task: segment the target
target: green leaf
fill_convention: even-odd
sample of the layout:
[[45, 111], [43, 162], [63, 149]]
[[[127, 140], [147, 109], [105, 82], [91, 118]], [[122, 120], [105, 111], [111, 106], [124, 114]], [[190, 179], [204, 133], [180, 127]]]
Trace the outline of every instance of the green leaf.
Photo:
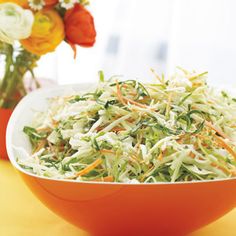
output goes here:
[[38, 142], [38, 141], [46, 138], [47, 136], [47, 134], [43, 132], [37, 132], [37, 130], [31, 127], [26, 126], [23, 128], [23, 132], [27, 135], [28, 135], [29, 138], [32, 145], [35, 146]]
[[103, 71], [99, 71], [98, 74], [99, 74], [99, 78], [100, 82], [104, 82], [105, 81], [104, 76], [104, 72]]
[[31, 139], [35, 139], [38, 140], [46, 138], [46, 134], [45, 133], [41, 133], [37, 132], [37, 130], [31, 127], [26, 126], [23, 128], [23, 132], [28, 135]]

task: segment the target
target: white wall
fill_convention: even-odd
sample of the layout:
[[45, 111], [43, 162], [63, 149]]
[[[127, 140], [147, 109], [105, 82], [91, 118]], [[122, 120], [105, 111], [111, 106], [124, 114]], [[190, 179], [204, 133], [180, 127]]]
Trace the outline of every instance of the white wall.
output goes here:
[[228, 85], [236, 84], [236, 75], [235, 71], [236, 65], [236, 0], [147, 0], [143, 1], [137, 0], [104, 0], [94, 1], [92, 0], [90, 8], [94, 16], [98, 35], [95, 47], [91, 48], [82, 48], [78, 47], [78, 55], [76, 60], [73, 59], [73, 53], [69, 46], [64, 43], [57, 49], [56, 53], [47, 55], [40, 63], [37, 75], [40, 77], [52, 77], [57, 79], [59, 83], [63, 84], [70, 83], [77, 83], [97, 80], [97, 71], [103, 69], [106, 75], [110, 76], [114, 74], [122, 74], [129, 78], [137, 77], [147, 79], [151, 77], [149, 70], [150, 66], [154, 68], [160, 73], [168, 71], [168, 73], [172, 72], [177, 65], [189, 69], [195, 69], [200, 71], [209, 70], [210, 82], [215, 84]]
[[176, 65], [189, 69], [194, 69], [202, 71], [205, 70], [209, 71], [209, 80], [211, 83], [223, 86], [227, 86], [236, 85], [236, 5], [236, 1], [232, 0], [175, 0], [172, 22], [172, 31], [170, 39], [168, 59], [168, 66], [169, 72], [173, 71]]

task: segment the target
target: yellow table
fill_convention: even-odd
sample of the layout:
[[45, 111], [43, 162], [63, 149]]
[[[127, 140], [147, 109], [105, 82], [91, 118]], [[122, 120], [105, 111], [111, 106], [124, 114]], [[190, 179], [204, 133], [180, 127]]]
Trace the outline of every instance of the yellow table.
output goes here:
[[[0, 160], [0, 235], [3, 236], [52, 236], [50, 235], [62, 236], [66, 235], [71, 236], [85, 236], [88, 235], [84, 232], [66, 222], [47, 209], [40, 201], [36, 199], [17, 174], [9, 162]], [[191, 236], [232, 236], [236, 235], [236, 209], [224, 216], [224, 217], [202, 229], [192, 234]]]

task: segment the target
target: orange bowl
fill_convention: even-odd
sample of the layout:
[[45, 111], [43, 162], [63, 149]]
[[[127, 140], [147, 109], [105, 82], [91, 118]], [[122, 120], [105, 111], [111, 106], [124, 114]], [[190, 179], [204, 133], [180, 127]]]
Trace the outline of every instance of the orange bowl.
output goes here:
[[12, 113], [12, 109], [6, 109], [0, 108], [0, 140], [0, 159], [3, 159], [8, 160], [6, 148], [6, 141], [5, 143], [6, 137], [6, 130], [9, 119]]
[[30, 152], [30, 145], [27, 137], [23, 134], [22, 129], [25, 125], [30, 124], [33, 114], [32, 108], [39, 110], [46, 109], [47, 98], [64, 94], [67, 89], [81, 90], [89, 87], [91, 85], [80, 85], [76, 86], [61, 86], [50, 89], [44, 89], [36, 91], [25, 97], [19, 104], [14, 111], [7, 128], [7, 149], [10, 160], [34, 194], [49, 208], [54, 212], [73, 224], [89, 232], [93, 235], [103, 236], [118, 235], [183, 235], [191, 232], [217, 219], [233, 209], [236, 205], [236, 178], [224, 180], [181, 183], [128, 184], [116, 183], [78, 182], [71, 180], [59, 180], [36, 176], [23, 170], [16, 162], [16, 158], [24, 158], [23, 155], [16, 151], [16, 147], [21, 147]]

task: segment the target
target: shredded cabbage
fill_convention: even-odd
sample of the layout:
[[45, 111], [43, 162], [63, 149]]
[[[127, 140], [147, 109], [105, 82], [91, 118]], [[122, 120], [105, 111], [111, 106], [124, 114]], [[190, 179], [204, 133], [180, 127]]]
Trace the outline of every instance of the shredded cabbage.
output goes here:
[[24, 127], [24, 132], [28, 135], [31, 142], [33, 151], [22, 158], [18, 158], [19, 165], [28, 171], [38, 175], [56, 179], [71, 179], [77, 181], [95, 181], [135, 183], [171, 182], [209, 180], [236, 177], [236, 99], [231, 97], [226, 91], [220, 92], [208, 86], [206, 82], [207, 73], [199, 74], [182, 70], [168, 79], [154, 74], [156, 79], [155, 83], [142, 83], [135, 80], [120, 81], [113, 77], [105, 82], [102, 73], [100, 81], [96, 89], [88, 93], [78, 93], [72, 96], [56, 97], [49, 101], [49, 109], [36, 115], [36, 120], [32, 121], [32, 125]]

